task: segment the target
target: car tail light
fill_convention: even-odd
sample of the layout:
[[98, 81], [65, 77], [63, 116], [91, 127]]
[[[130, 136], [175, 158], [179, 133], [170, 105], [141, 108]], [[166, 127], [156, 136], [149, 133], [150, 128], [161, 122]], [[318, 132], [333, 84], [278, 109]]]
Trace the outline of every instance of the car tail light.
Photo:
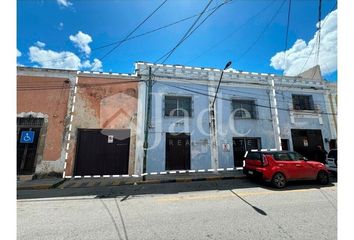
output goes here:
[[266, 166], [270, 165], [269, 164], [267, 157], [268, 156], [263, 156], [263, 164], [261, 165]]

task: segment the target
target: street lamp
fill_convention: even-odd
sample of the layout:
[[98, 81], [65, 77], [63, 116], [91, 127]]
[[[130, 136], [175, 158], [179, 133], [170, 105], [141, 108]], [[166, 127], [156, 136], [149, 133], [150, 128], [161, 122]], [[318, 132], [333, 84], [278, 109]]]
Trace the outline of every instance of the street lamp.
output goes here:
[[223, 70], [222, 71], [218, 84], [215, 94], [212, 105], [213, 110], [214, 109], [215, 99], [216, 101], [218, 91], [220, 86], [221, 81], [223, 76], [224, 70], [225, 70], [231, 66], [232, 62], [230, 60], [225, 66]]

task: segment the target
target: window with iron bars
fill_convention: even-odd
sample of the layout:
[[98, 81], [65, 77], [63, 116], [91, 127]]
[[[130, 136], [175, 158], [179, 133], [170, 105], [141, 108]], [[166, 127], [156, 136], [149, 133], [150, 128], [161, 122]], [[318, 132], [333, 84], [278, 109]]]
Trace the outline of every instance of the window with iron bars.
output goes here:
[[297, 95], [293, 94], [292, 96], [293, 104], [293, 109], [296, 110], [315, 110], [313, 99], [314, 98], [310, 95]]
[[234, 117], [236, 118], [245, 119], [255, 119], [257, 118], [256, 114], [256, 110], [255, 101], [253, 100], [240, 100], [236, 99], [238, 100], [232, 100], [232, 109], [234, 113]]
[[17, 126], [21, 126], [26, 127], [24, 126], [35, 127], [40, 127], [42, 126], [44, 122], [44, 118], [28, 117], [25, 118], [17, 117]]
[[191, 117], [192, 114], [191, 97], [173, 96], [165, 96], [165, 116], [169, 116], [184, 117], [184, 116]]

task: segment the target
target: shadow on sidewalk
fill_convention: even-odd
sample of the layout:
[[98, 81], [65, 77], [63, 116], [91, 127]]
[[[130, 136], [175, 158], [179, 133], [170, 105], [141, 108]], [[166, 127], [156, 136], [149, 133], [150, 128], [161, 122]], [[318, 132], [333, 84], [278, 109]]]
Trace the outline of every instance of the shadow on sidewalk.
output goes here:
[[184, 192], [209, 191], [216, 190], [221, 191], [233, 189], [239, 189], [260, 187], [272, 191], [281, 191], [303, 189], [308, 189], [312, 188], [317, 189], [334, 186], [332, 182], [328, 185], [320, 185], [313, 181], [289, 182], [287, 186], [283, 189], [277, 189], [272, 187], [268, 184], [261, 181], [245, 179], [236, 179], [234, 180], [225, 180], [203, 181], [199, 181], [179, 183], [167, 183], [145, 184], [100, 187], [80, 188], [51, 189], [41, 190], [25, 190], [17, 192], [17, 199], [53, 198], [62, 197], [79, 197], [77, 198], [88, 196], [98, 198], [108, 198], [123, 197], [122, 201], [127, 201], [130, 197], [138, 195], [176, 194]]

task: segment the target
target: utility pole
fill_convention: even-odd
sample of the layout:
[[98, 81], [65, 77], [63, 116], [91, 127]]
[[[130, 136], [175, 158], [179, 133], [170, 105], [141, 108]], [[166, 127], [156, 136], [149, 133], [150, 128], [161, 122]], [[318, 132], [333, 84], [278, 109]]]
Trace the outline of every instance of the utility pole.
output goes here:
[[[147, 104], [146, 108], [147, 110], [145, 122], [144, 144], [144, 148], [143, 167], [143, 173], [146, 173], [146, 165], [147, 157], [148, 141], [148, 137], [151, 120], [151, 110], [152, 90], [152, 82], [151, 65], [149, 68], [149, 75], [147, 83]], [[145, 181], [145, 174], [143, 177], [143, 181]]]
[[210, 117], [211, 123], [210, 121], [211, 140], [211, 144], [212, 168], [213, 166], [215, 172], [217, 171], [218, 165], [217, 146], [217, 142], [216, 137], [217, 139], [216, 128], [216, 120], [215, 107], [215, 103], [220, 85], [223, 76], [224, 70], [226, 70], [232, 64], [230, 60], [225, 66], [221, 73], [221, 74], [215, 94], [213, 101], [211, 102], [209, 115]]

